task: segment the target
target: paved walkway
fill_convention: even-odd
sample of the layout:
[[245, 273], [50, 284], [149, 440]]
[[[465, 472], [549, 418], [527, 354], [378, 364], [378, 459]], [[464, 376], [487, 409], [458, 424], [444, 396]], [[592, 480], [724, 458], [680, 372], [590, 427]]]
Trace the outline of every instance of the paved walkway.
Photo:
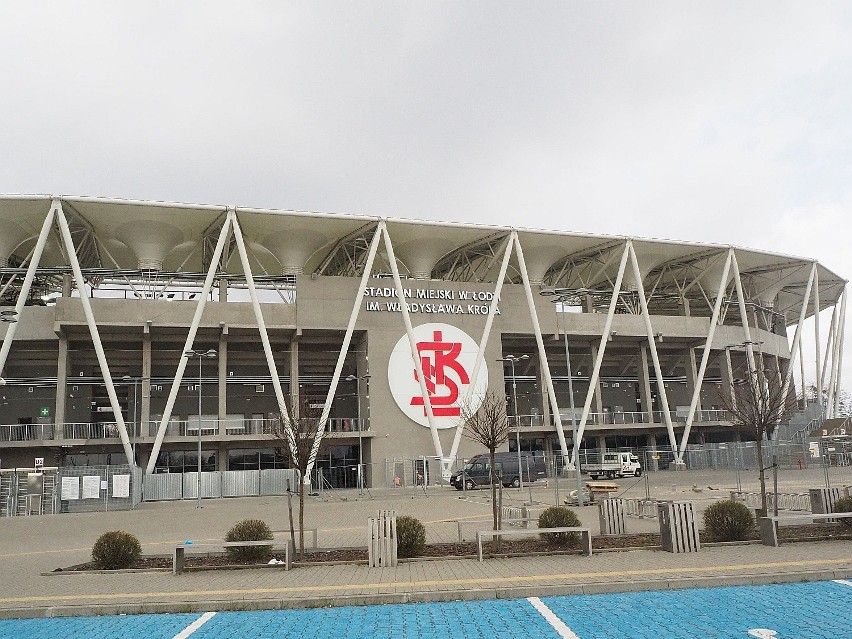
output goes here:
[[[94, 574], [46, 574], [55, 569], [87, 561], [96, 536], [107, 530], [126, 529], [141, 538], [145, 554], [169, 554], [174, 544], [187, 540], [222, 539], [226, 530], [241, 518], [264, 518], [274, 529], [286, 529], [286, 499], [277, 497], [207, 500], [199, 511], [193, 502], [143, 504], [137, 511], [1, 519], [0, 528], [0, 617], [218, 610], [513, 597], [679, 588], [712, 585], [733, 585], [852, 578], [852, 541], [791, 544], [777, 548], [749, 545], [703, 548], [699, 553], [678, 555], [652, 550], [595, 553], [591, 558], [573, 555], [496, 559], [421, 560], [403, 563], [395, 568], [371, 569], [362, 565], [331, 565], [300, 567], [288, 572], [276, 567], [228, 571], [187, 572], [179, 576], [161, 572]], [[428, 495], [401, 495], [388, 491], [360, 499], [356, 492], [324, 502], [312, 498], [307, 506], [306, 525], [319, 527], [319, 546], [365, 546], [366, 519], [378, 509], [394, 509], [400, 514], [412, 514], [427, 523], [428, 541], [456, 541], [458, 519], [468, 521], [490, 517], [490, 506], [484, 491], [463, 495], [454, 491], [433, 491]], [[630, 518], [628, 532], [656, 531], [656, 522]], [[580, 508], [582, 522], [597, 531], [597, 508]], [[506, 504], [520, 504], [524, 496], [507, 494]]]

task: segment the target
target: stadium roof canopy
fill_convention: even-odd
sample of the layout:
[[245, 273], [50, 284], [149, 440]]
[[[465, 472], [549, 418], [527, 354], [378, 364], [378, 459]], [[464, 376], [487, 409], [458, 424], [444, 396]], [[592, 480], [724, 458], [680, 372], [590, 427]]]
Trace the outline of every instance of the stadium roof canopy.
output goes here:
[[[120, 274], [124, 277], [160, 272], [202, 277], [228, 209], [235, 210], [252, 257], [254, 276], [287, 277], [306, 272], [320, 276], [360, 276], [368, 245], [381, 217], [70, 196], [0, 195], [0, 264], [7, 273], [26, 262], [53, 200], [58, 199], [69, 222], [80, 263], [88, 277], [103, 279]], [[787, 325], [795, 323], [815, 260], [737, 246], [517, 228], [531, 282], [547, 287], [593, 292], [611, 290], [625, 241], [632, 240], [646, 291], [651, 299], [698, 302], [705, 307], [715, 297], [728, 249], [734, 249], [746, 295], [757, 306], [785, 316]], [[401, 272], [412, 278], [484, 283], [496, 281], [502, 248], [512, 227], [384, 218]], [[845, 286], [844, 278], [817, 263], [820, 309], [836, 304]], [[68, 262], [59, 242], [53, 239], [47, 245], [39, 269], [63, 269]], [[227, 251], [218, 271], [239, 278], [243, 271], [234, 251]], [[373, 269], [376, 276], [388, 271], [387, 252], [380, 252]], [[520, 282], [517, 258], [513, 257], [508, 281]], [[623, 284], [628, 293], [637, 286], [630, 273]]]

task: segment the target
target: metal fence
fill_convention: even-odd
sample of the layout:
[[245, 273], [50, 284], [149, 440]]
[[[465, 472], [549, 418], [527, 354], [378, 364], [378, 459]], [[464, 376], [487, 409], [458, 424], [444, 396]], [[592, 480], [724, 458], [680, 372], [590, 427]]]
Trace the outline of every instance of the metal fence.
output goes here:
[[[288, 487], [293, 491], [298, 485], [298, 471], [290, 469], [265, 469], [261, 470], [219, 471], [201, 472], [201, 499], [229, 497], [276, 495], [286, 494]], [[157, 501], [191, 499], [198, 499], [198, 472], [186, 472], [184, 473], [163, 473], [144, 475], [143, 501]]]
[[142, 470], [128, 465], [113, 465], [109, 466], [63, 467], [58, 469], [57, 485], [54, 490], [55, 513], [71, 513], [118, 510], [131, 510], [141, 501], [141, 484]]

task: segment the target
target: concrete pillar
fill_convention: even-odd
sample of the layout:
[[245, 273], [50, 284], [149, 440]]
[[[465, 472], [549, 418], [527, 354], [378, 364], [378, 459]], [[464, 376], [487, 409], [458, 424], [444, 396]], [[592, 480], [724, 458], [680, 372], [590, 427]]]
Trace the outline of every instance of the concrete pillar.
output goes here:
[[290, 349], [290, 364], [289, 368], [290, 386], [290, 390], [291, 415], [294, 417], [298, 416], [300, 396], [299, 391], [299, 336], [298, 333], [291, 338]]
[[222, 436], [226, 434], [227, 396], [228, 336], [228, 327], [224, 325], [220, 325], [220, 334], [218, 342], [218, 379], [217, 388], [218, 394], [217, 417], [218, 421], [219, 435]]
[[227, 443], [223, 441], [218, 442], [217, 457], [217, 471], [228, 471], [228, 454]]
[[[141, 428], [140, 435], [143, 437], [153, 436], [155, 433], [150, 432], [151, 427], [150, 423], [151, 417], [151, 382], [152, 360], [152, 344], [150, 328], [150, 323], [146, 322], [143, 332], [142, 347], [142, 373], [141, 396], [141, 405], [140, 418]], [[153, 428], [155, 431], [158, 425], [154, 425]]]
[[[68, 338], [62, 330], [58, 336], [57, 378], [55, 404], [54, 417], [54, 423], [57, 428], [66, 421], [67, 376], [68, 378], [69, 360]], [[54, 436], [58, 437], [58, 433]]]
[[647, 456], [646, 462], [649, 467], [643, 470], [647, 471], [659, 471], [659, 463], [656, 442], [656, 437], [652, 432], [646, 435], [646, 444], [650, 450]]
[[648, 413], [648, 417], [649, 423], [653, 421], [651, 414], [653, 408], [649, 370], [648, 348], [647, 344], [642, 343], [639, 348], [639, 357], [637, 365], [637, 375], [639, 387], [641, 404], [641, 411]]
[[730, 401], [733, 401], [733, 390], [732, 386], [733, 382], [733, 372], [729, 349], [720, 350], [720, 361], [721, 381], [722, 385], [721, 392], [727, 395]]
[[[550, 424], [551, 409], [548, 391], [543, 373], [541, 359], [538, 355], [533, 355], [532, 358], [534, 362], [536, 373], [536, 382], [539, 392], [539, 404], [542, 408], [543, 424]], [[529, 412], [532, 413], [531, 409]]]
[[67, 274], [63, 274], [62, 283], [62, 297], [71, 297], [73, 285], [72, 275], [69, 273], [65, 273]]
[[219, 302], [227, 302], [229, 281], [227, 278], [221, 278], [218, 283], [219, 297]]
[[690, 303], [688, 298], [684, 297], [682, 300], [683, 315], [688, 317], [691, 316], [691, 312]]
[[[603, 413], [602, 392], [600, 381], [600, 375], [594, 389], [594, 411], [600, 414]], [[597, 345], [593, 344], [591, 346], [591, 357], [592, 365], [597, 359], [598, 353], [598, 349]], [[591, 376], [591, 367], [589, 373]]]
[[606, 450], [606, 435], [597, 435], [596, 440], [597, 438], [597, 448], [602, 455]]
[[[687, 390], [687, 396], [692, 398], [697, 382], [697, 367], [695, 349], [690, 346], [686, 352], [685, 363]], [[696, 416], [694, 421], [699, 421], [699, 414], [702, 409], [700, 393], [699, 391], [698, 402], [696, 409]]]

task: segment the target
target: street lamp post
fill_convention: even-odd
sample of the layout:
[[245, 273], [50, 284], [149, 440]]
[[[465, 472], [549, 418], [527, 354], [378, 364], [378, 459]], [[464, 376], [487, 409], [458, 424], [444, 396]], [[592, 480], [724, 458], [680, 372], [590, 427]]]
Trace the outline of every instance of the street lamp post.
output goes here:
[[356, 392], [358, 427], [358, 453], [359, 457], [357, 478], [358, 480], [359, 495], [363, 495], [363, 476], [364, 472], [363, 463], [363, 458], [362, 435], [363, 426], [361, 414], [361, 405], [360, 382], [362, 379], [369, 380], [370, 374], [362, 376], [352, 375], [347, 376], [346, 381], [356, 381]]
[[[569, 395], [569, 402], [571, 413], [574, 469], [577, 486], [577, 506], [583, 506], [582, 482], [579, 458], [579, 442], [577, 436], [577, 429], [573, 388], [573, 374], [571, 364], [567, 333], [567, 320], [565, 319], [564, 302], [579, 295], [584, 295], [594, 292], [587, 289], [550, 289], [541, 291], [541, 294], [552, 297], [551, 301], [555, 304], [562, 304], [562, 324], [564, 340], [564, 348], [568, 375]], [[559, 310], [554, 307], [558, 315]]]
[[[568, 374], [569, 396], [569, 404], [571, 413], [572, 435], [572, 444], [575, 475], [577, 486], [577, 506], [583, 506], [582, 485], [579, 457], [579, 442], [577, 438], [577, 430], [573, 385], [573, 374], [570, 359], [570, 353], [564, 315], [565, 315], [563, 306], [562, 318], [563, 326], [564, 348], [566, 359], [566, 365]], [[562, 303], [565, 298], [564, 297], [553, 300], [556, 303]]]
[[517, 389], [515, 371], [515, 364], [520, 361], [528, 359], [530, 355], [526, 354], [519, 356], [510, 354], [496, 360], [510, 363], [512, 371], [513, 403], [513, 408], [515, 413], [516, 429], [516, 443], [518, 462], [520, 488], [523, 489], [523, 471], [521, 457], [520, 434], [520, 425], [518, 412]]
[[216, 358], [217, 354], [215, 349], [210, 349], [204, 352], [193, 350], [188, 350], [184, 352], [184, 356], [188, 358], [198, 357], [199, 366], [198, 389], [198, 421], [197, 460], [197, 508], [202, 508], [201, 497], [202, 450], [202, 438], [201, 434], [202, 418], [202, 360], [206, 358], [211, 359]]

